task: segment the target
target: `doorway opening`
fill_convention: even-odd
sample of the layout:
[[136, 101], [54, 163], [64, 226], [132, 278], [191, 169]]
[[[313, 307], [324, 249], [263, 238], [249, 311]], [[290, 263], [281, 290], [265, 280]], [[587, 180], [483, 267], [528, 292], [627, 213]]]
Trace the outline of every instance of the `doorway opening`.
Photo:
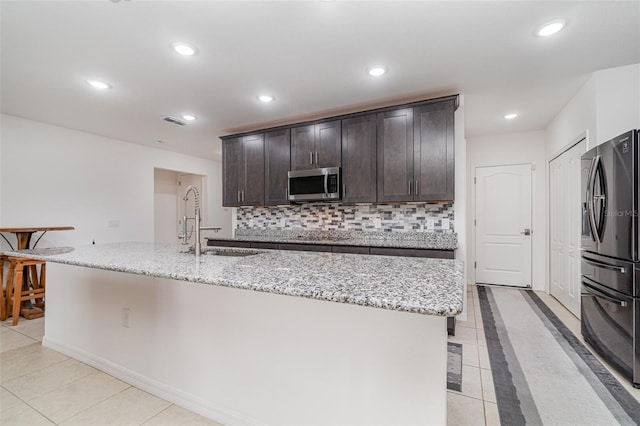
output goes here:
[[[192, 184], [197, 189], [200, 195], [200, 203], [201, 217], [206, 217], [205, 183], [205, 176], [166, 169], [154, 168], [154, 242], [159, 243], [176, 244], [181, 242], [184, 231], [183, 219], [186, 213], [186, 217], [193, 217], [195, 206], [195, 197], [190, 196], [185, 204], [184, 197], [186, 189]], [[193, 221], [188, 221], [187, 232], [188, 242], [194, 241], [193, 230], [194, 225]]]

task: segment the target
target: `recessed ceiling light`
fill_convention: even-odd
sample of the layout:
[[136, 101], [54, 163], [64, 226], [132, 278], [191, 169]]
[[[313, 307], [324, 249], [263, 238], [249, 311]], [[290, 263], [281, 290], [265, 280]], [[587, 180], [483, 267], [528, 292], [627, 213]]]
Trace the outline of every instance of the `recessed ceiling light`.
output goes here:
[[196, 49], [192, 46], [186, 43], [181, 42], [177, 42], [172, 44], [173, 49], [179, 54], [185, 56], [191, 56], [195, 54], [196, 53]]
[[541, 37], [545, 37], [550, 36], [557, 33], [563, 29], [566, 25], [567, 21], [564, 19], [559, 19], [548, 22], [541, 26], [536, 30], [536, 34]]
[[367, 69], [367, 73], [371, 76], [380, 76], [386, 73], [387, 70], [385, 66], [379, 65], [376, 65], [372, 66]]
[[511, 113], [504, 115], [504, 118], [508, 120], [516, 119], [515, 118], [519, 115], [516, 113]]
[[268, 103], [274, 101], [275, 98], [273, 96], [267, 95], [261, 95], [256, 98], [262, 102]]
[[89, 79], [85, 81], [88, 83], [86, 84], [88, 84], [94, 88], [102, 90], [110, 89], [111, 85], [105, 82], [97, 80], [93, 80]]
[[182, 118], [187, 121], [193, 121], [197, 119], [197, 117], [191, 114], [181, 114]]

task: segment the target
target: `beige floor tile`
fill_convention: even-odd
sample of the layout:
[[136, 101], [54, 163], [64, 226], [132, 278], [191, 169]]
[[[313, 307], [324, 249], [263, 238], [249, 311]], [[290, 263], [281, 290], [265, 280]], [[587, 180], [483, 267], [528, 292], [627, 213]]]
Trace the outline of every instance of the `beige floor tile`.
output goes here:
[[31, 407], [21, 402], [20, 404], [6, 410], [2, 410], [0, 413], [0, 424], [3, 426], [29, 426], [52, 425], [54, 424]]
[[23, 402], [3, 387], [0, 390], [0, 412], [5, 410], [21, 404]]
[[480, 367], [478, 353], [478, 347], [475, 345], [465, 344], [462, 351], [463, 359], [463, 365], [467, 365], [475, 367]]
[[69, 358], [62, 354], [47, 348], [43, 348], [40, 350], [28, 353], [23, 356], [7, 359], [1, 358], [0, 365], [0, 380], [5, 383], [13, 379], [33, 372], [69, 359]]
[[466, 365], [462, 365], [462, 390], [461, 394], [467, 396], [479, 399], [482, 399], [482, 385], [480, 372], [479, 368]]
[[33, 340], [29, 345], [23, 346], [4, 352], [0, 353], [0, 363], [3, 363], [8, 360], [15, 358], [23, 357], [30, 353], [42, 351], [43, 349], [42, 343]]
[[497, 404], [485, 401], [484, 405], [485, 411], [485, 418], [486, 426], [500, 426], [499, 412], [498, 409]]
[[485, 423], [483, 402], [478, 399], [472, 398], [453, 392], [447, 392], [447, 425], [452, 426], [483, 426]]
[[462, 343], [464, 345], [468, 344], [477, 345], [476, 329], [465, 327], [456, 327], [456, 331], [455, 336], [449, 336], [449, 341], [458, 343]]
[[41, 341], [42, 337], [44, 334], [44, 324], [45, 316], [37, 319], [20, 322], [17, 326], [12, 329], [22, 334], [36, 339]]
[[491, 368], [490, 360], [487, 348], [486, 346], [478, 346], [478, 351], [480, 368], [490, 370]]
[[99, 372], [90, 375], [39, 397], [29, 402], [37, 410], [55, 422], [58, 423], [71, 417], [125, 390], [129, 385], [106, 374]]
[[29, 345], [37, 341], [36, 340], [15, 331], [7, 328], [3, 328], [0, 332], [0, 354], [20, 347]]
[[197, 414], [172, 404], [171, 406], [142, 425], [144, 426], [223, 426], [223, 425], [214, 421], [201, 416]]
[[484, 401], [492, 402], [496, 403], [497, 402], [495, 393], [495, 389], [493, 380], [492, 371], [490, 370], [480, 369], [482, 385], [482, 397]]
[[61, 423], [61, 425], [68, 426], [76, 425], [81, 426], [94, 424], [107, 425], [139, 425], [155, 416], [170, 406], [170, 403], [138, 389], [131, 387], [126, 390], [84, 411]]
[[22, 399], [28, 401], [80, 379], [84, 377], [97, 372], [97, 370], [87, 365], [73, 359], [68, 360], [17, 378], [4, 383], [4, 387]]

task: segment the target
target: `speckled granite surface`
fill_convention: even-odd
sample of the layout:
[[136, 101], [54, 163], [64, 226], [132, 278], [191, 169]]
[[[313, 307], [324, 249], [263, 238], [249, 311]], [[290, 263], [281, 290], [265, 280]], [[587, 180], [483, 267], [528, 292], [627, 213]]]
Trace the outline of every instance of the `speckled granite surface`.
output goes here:
[[458, 260], [432, 259], [272, 250], [232, 249], [215, 248], [215, 252], [249, 252], [258, 254], [242, 257], [204, 254], [197, 259], [193, 254], [185, 253], [183, 246], [131, 242], [79, 247], [72, 251], [60, 254], [51, 254], [50, 250], [29, 250], [6, 253], [66, 264], [215, 285], [301, 297], [430, 315], [451, 316], [461, 313], [463, 296], [463, 263]]
[[251, 241], [287, 243], [322, 244], [381, 247], [453, 250], [457, 248], [457, 234], [452, 232], [448, 233], [440, 232], [406, 232], [400, 233], [333, 230], [326, 231], [312, 230], [279, 230], [257, 229], [237, 229], [235, 238], [223, 238], [209, 237], [208, 240], [233, 241]]

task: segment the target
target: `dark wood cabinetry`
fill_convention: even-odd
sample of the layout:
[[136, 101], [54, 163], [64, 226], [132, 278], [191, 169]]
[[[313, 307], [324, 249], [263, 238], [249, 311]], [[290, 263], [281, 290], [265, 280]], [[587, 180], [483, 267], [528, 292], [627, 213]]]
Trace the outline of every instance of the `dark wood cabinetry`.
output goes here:
[[303, 170], [326, 167], [342, 167], [343, 203], [372, 202], [454, 201], [454, 114], [458, 99], [458, 95], [345, 115], [317, 121], [263, 130], [259, 133], [249, 133], [223, 137], [223, 206], [271, 205], [288, 204], [287, 171], [292, 170]]
[[266, 133], [264, 138], [265, 146], [265, 205], [289, 204], [287, 191], [288, 185], [288, 181], [287, 174], [290, 168], [290, 129], [284, 129]]
[[339, 119], [334, 121], [324, 122], [291, 128], [291, 170], [302, 170], [326, 167], [336, 167], [341, 165], [341, 123]]
[[409, 108], [378, 113], [377, 124], [377, 173], [378, 177], [377, 198], [378, 202], [401, 201], [413, 201], [412, 189], [413, 181], [413, 109]]
[[378, 166], [378, 202], [401, 201], [452, 201], [454, 197], [454, 120], [455, 100], [449, 100], [422, 106], [391, 111], [378, 114], [377, 156]]
[[415, 181], [414, 196], [414, 201], [431, 201], [454, 200], [454, 102], [450, 101], [414, 108], [414, 177]]
[[342, 155], [342, 166], [343, 202], [347, 203], [366, 202], [376, 202], [377, 166], [376, 139], [376, 114], [371, 114], [342, 120], [342, 141], [341, 145]]
[[223, 175], [224, 179], [223, 190], [223, 205], [232, 207], [260, 205], [264, 204], [264, 134], [256, 134], [244, 136], [223, 141]]

